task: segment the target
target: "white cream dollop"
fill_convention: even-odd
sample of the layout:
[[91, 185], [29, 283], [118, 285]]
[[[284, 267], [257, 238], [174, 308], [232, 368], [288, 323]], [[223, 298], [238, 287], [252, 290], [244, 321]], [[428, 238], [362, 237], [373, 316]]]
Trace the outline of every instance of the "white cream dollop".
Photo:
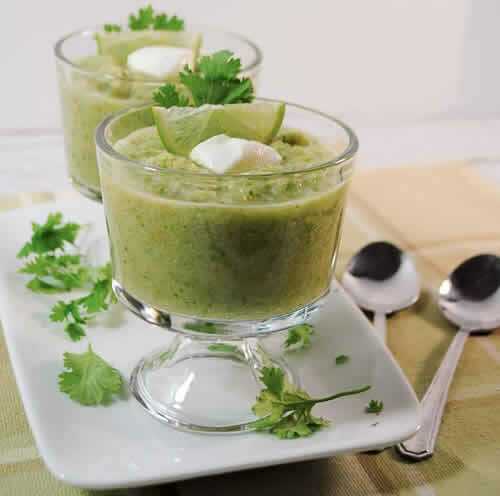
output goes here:
[[275, 164], [281, 162], [281, 157], [279, 153], [271, 147], [262, 143], [255, 141], [230, 137], [224, 134], [220, 134], [210, 138], [200, 143], [191, 150], [190, 157], [195, 163], [211, 170], [217, 174], [223, 174], [227, 172], [248, 172], [258, 166]]
[[185, 48], [166, 46], [146, 46], [132, 52], [128, 55], [127, 64], [129, 70], [150, 77], [163, 80], [176, 75], [182, 70], [185, 65], [190, 65], [193, 57], [193, 50]]

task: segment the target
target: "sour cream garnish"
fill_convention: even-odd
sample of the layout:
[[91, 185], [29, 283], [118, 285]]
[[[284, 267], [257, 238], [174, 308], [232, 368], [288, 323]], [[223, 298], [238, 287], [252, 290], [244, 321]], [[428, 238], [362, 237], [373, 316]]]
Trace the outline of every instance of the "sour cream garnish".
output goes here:
[[227, 172], [248, 172], [260, 165], [269, 165], [281, 162], [281, 157], [279, 153], [271, 147], [260, 142], [231, 137], [221, 134], [208, 139], [194, 147], [190, 154], [190, 158], [198, 164], [211, 170], [217, 174], [223, 174]]
[[127, 60], [127, 66], [133, 72], [139, 73], [157, 79], [166, 79], [179, 73], [185, 65], [191, 64], [193, 56], [193, 50], [186, 48], [163, 46], [145, 46], [129, 54]]

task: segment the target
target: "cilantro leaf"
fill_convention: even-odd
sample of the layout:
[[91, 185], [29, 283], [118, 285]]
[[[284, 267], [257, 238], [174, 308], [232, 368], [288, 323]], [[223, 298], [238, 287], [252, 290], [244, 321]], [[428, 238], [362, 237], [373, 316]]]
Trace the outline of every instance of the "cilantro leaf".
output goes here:
[[119, 394], [122, 389], [122, 378], [118, 370], [111, 366], [93, 351], [89, 344], [88, 350], [80, 354], [64, 352], [64, 366], [65, 370], [59, 375], [59, 385], [60, 391], [69, 395], [71, 399], [83, 405], [89, 406], [110, 404], [113, 396]]
[[241, 68], [241, 63], [239, 59], [235, 58], [232, 52], [223, 50], [208, 56], [201, 57], [195, 71], [186, 66], [180, 74], [180, 81], [190, 92], [195, 106], [200, 106], [204, 104], [220, 104], [247, 103], [252, 101], [254, 97], [253, 90], [253, 86], [251, 80], [247, 78], [238, 78], [237, 76]]
[[79, 323], [75, 322], [71, 322], [66, 325], [64, 329], [72, 341], [79, 341], [82, 337], [86, 336], [86, 334], [83, 325]]
[[152, 6], [148, 4], [148, 6], [144, 8], [140, 8], [137, 15], [131, 14], [129, 16], [128, 24], [130, 29], [134, 31], [147, 29], [153, 24], [154, 20], [154, 11]]
[[282, 370], [276, 367], [266, 367], [262, 369], [260, 380], [265, 387], [258, 396], [252, 410], [259, 419], [252, 424], [257, 431], [266, 431], [282, 439], [291, 439], [308, 436], [325, 426], [329, 425], [329, 420], [314, 416], [311, 411], [316, 404], [337, 399], [341, 397], [358, 394], [368, 390], [371, 386], [364, 386], [354, 390], [346, 391], [322, 398], [312, 399], [306, 391], [296, 388], [287, 381]]
[[71, 223], [63, 224], [63, 218], [62, 214], [58, 212], [49, 214], [45, 224], [41, 225], [32, 222], [32, 236], [30, 241], [25, 244], [17, 254], [17, 258], [27, 258], [31, 253], [40, 254], [49, 252], [64, 248], [66, 243], [74, 244], [75, 240], [80, 228], [79, 224]]
[[199, 71], [206, 79], [211, 81], [224, 80], [230, 80], [236, 78], [241, 68], [241, 64], [240, 59], [234, 58], [234, 54], [227, 50], [221, 50], [209, 56], [201, 57], [198, 66]]
[[292, 327], [288, 331], [288, 335], [286, 340], [284, 344], [285, 348], [294, 350], [303, 349], [310, 347], [311, 343], [311, 337], [314, 333], [314, 327], [309, 324], [303, 324]]
[[384, 407], [384, 405], [382, 401], [374, 400], [370, 400], [368, 404], [365, 408], [365, 412], [369, 414], [374, 414], [379, 415], [382, 411]]
[[169, 17], [164, 13], [155, 16], [153, 23], [153, 29], [156, 30], [182, 31], [184, 28], [184, 21], [176, 16]]
[[341, 354], [336, 357], [335, 360], [336, 365], [342, 365], [346, 363], [350, 360], [350, 356]]
[[274, 395], [278, 398], [282, 398], [285, 383], [285, 379], [283, 371], [277, 367], [265, 367], [262, 371], [261, 380], [266, 387], [269, 392]]
[[81, 256], [68, 254], [58, 255], [48, 254], [39, 254], [29, 261], [19, 270], [22, 273], [36, 276], [27, 283], [27, 287], [36, 292], [46, 292], [67, 291], [72, 289], [84, 287], [90, 281], [90, 272], [88, 268], [81, 265]]
[[[157, 30], [180, 31], [184, 30], [184, 20], [175, 15], [170, 17], [163, 13], [155, 14], [153, 7], [149, 4], [147, 7], [139, 9], [137, 15], [133, 14], [129, 15], [128, 25], [130, 29], [134, 31], [152, 29]], [[105, 25], [105, 31], [107, 26], [117, 26], [115, 25]]]
[[207, 348], [209, 349], [208, 350], [216, 352], [229, 353], [241, 354], [241, 352], [237, 346], [224, 343], [213, 343], [215, 344], [210, 344]]
[[122, 29], [120, 25], [116, 24], [105, 24], [104, 27], [104, 31], [107, 32], [120, 32]]
[[95, 314], [108, 309], [111, 304], [117, 301], [112, 289], [112, 277], [110, 264], [107, 264], [97, 270], [98, 276], [90, 292], [83, 297], [71, 300], [66, 302], [60, 300], [53, 306], [49, 317], [52, 322], [66, 322], [64, 330], [74, 342], [85, 336], [85, 329], [84, 327]]
[[185, 325], [185, 328], [192, 331], [210, 334], [218, 334], [219, 330], [216, 325], [210, 322], [205, 322], [199, 323], [193, 322], [195, 323], [189, 323]]
[[173, 106], [182, 107], [189, 106], [189, 99], [185, 96], [179, 93], [178, 89], [171, 83], [167, 83], [159, 88], [154, 92], [153, 97], [154, 102], [163, 107], [168, 108]]

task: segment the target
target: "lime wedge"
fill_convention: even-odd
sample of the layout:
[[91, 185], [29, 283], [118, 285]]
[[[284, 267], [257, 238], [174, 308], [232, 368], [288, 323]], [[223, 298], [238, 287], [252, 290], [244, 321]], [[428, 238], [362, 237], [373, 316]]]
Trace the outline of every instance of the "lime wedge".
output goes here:
[[173, 107], [169, 108], [153, 107], [153, 116], [161, 139], [166, 149], [175, 155], [187, 156], [196, 145], [216, 135], [223, 134], [232, 137], [258, 141], [262, 143], [270, 143], [276, 135], [280, 128], [285, 114], [285, 107], [284, 103], [260, 102], [255, 103], [222, 105], [204, 105], [200, 107]]
[[145, 30], [143, 31], [103, 32], [96, 33], [95, 38], [97, 43], [99, 55], [105, 55], [112, 56], [116, 63], [121, 65], [125, 65], [129, 54], [138, 49], [147, 46], [156, 46], [161, 45], [188, 48], [191, 48], [193, 52], [193, 67], [198, 57], [202, 41], [201, 34], [197, 33], [166, 31]]

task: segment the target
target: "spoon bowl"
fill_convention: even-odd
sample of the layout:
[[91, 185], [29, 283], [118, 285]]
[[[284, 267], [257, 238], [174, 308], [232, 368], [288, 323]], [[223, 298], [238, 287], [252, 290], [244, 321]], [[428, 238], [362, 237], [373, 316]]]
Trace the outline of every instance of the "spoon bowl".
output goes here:
[[344, 287], [354, 300], [358, 306], [375, 314], [374, 321], [380, 335], [385, 341], [385, 315], [401, 310], [410, 306], [418, 300], [420, 292], [420, 281], [415, 266], [411, 257], [396, 246], [388, 242], [380, 241], [366, 245], [358, 252], [351, 259], [343, 276], [342, 283]]
[[471, 258], [459, 265], [441, 285], [439, 291], [439, 306], [446, 318], [463, 330], [484, 332], [500, 327], [500, 257], [490, 254], [482, 254]]

